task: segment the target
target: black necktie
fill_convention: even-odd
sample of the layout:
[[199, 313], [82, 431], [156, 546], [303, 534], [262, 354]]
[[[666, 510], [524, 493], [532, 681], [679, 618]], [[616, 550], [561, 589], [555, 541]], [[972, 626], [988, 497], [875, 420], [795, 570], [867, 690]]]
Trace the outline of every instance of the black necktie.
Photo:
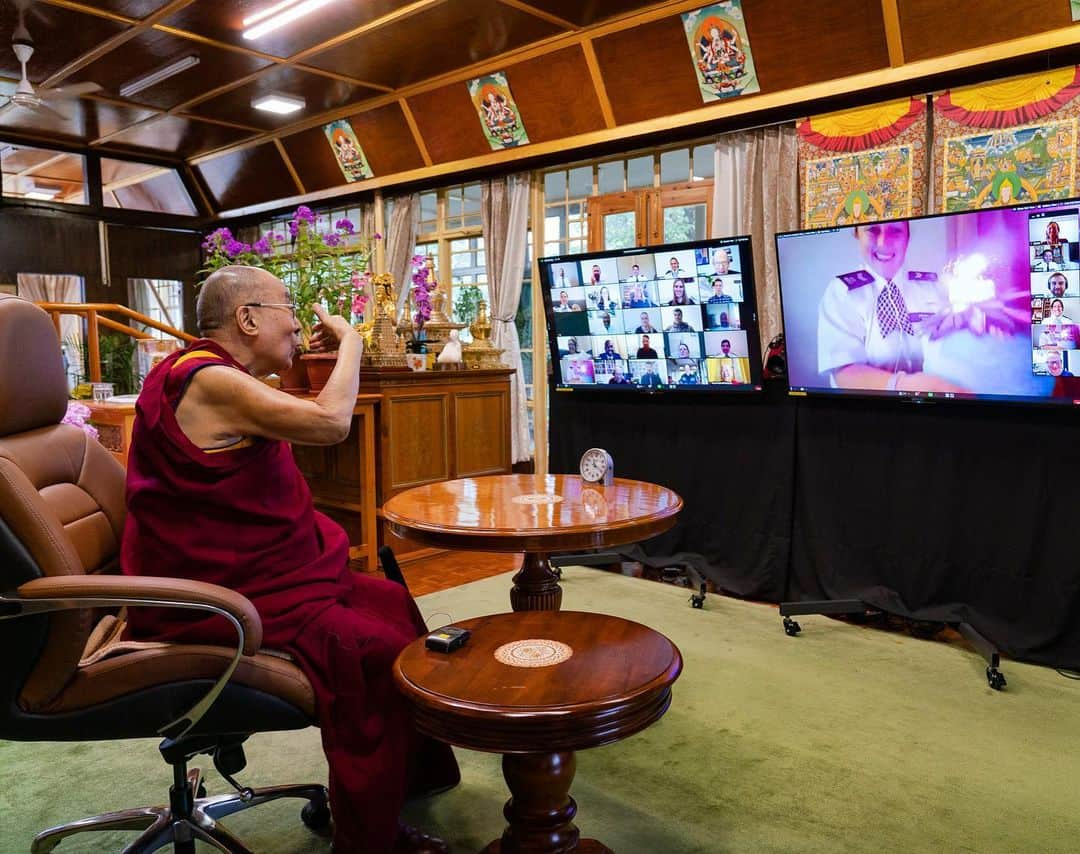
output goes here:
[[909, 318], [906, 304], [898, 287], [894, 282], [889, 281], [877, 298], [877, 314], [879, 326], [882, 336], [887, 338], [892, 332], [898, 329], [908, 334], [915, 334]]

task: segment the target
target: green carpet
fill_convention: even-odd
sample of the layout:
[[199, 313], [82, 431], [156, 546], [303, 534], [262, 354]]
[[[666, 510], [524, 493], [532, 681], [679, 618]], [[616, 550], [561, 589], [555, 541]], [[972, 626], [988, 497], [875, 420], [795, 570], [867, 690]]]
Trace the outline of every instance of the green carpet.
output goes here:
[[[1046, 669], [1006, 661], [1007, 691], [998, 694], [987, 687], [981, 659], [962, 648], [861, 628], [820, 617], [801, 618], [804, 633], [795, 640], [784, 635], [775, 608], [710, 596], [703, 611], [690, 609], [687, 590], [587, 569], [564, 572], [564, 608], [606, 612], [646, 623], [670, 636], [682, 650], [686, 665], [668, 714], [653, 727], [623, 742], [580, 753], [573, 793], [579, 805], [577, 826], [621, 854], [685, 852], [1074, 852], [1080, 850], [1080, 748], [1080, 685]], [[114, 743], [54, 744], [0, 743], [0, 852], [25, 852], [34, 833], [46, 826], [113, 809], [162, 801], [170, 780], [151, 740]], [[464, 780], [456, 790], [408, 809], [409, 818], [447, 838], [457, 852], [474, 852], [501, 833], [505, 791], [497, 756], [459, 750]], [[242, 781], [250, 785], [326, 780], [317, 731], [254, 736]], [[257, 852], [323, 852], [329, 846], [300, 825], [297, 806], [278, 803], [232, 817], [227, 824]], [[420, 607], [432, 626], [508, 609], [508, 575], [421, 598]], [[132, 837], [119, 834], [68, 842], [57, 851], [112, 851]], [[209, 790], [220, 793], [226, 787], [211, 768]]]

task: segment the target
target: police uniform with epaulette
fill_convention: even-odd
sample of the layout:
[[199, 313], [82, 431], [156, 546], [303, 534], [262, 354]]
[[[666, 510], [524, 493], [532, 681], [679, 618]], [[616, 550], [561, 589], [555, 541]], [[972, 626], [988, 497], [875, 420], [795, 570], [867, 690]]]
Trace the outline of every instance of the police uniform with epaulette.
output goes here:
[[947, 297], [934, 272], [909, 270], [901, 267], [890, 281], [866, 267], [834, 277], [827, 286], [819, 308], [818, 351], [819, 371], [829, 374], [831, 384], [836, 385], [832, 372], [847, 365], [860, 364], [894, 372], [915, 373], [922, 370], [924, 337], [920, 330], [920, 322], [938, 312], [947, 305]]

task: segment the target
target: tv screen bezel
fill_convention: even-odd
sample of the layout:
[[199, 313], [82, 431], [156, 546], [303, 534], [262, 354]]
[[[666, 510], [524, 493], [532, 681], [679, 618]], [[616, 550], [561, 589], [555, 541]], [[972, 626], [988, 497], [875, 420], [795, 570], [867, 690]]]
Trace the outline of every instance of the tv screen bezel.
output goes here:
[[[753, 260], [753, 244], [751, 235], [734, 235], [696, 240], [542, 257], [537, 260], [539, 281], [543, 301], [551, 364], [550, 385], [553, 392], [564, 393], [568, 392], [625, 395], [660, 395], [664, 394], [691, 395], [701, 394], [727, 396], [763, 393], [762, 363], [757, 305], [757, 273]], [[740, 262], [748, 261], [751, 283], [743, 288], [744, 299], [740, 304], [740, 315], [748, 310], [752, 318], [752, 332], [745, 327], [750, 371], [750, 382], [741, 384], [712, 384], [702, 383], [684, 386], [672, 385], [657, 389], [644, 389], [634, 384], [604, 384], [574, 385], [563, 382], [560, 354], [558, 348], [551, 283], [547, 279], [548, 265], [565, 262], [587, 262], [595, 259], [625, 257], [671, 251], [675, 252], [698, 248], [739, 245], [744, 241], [749, 251], [745, 257], [740, 256]]]
[[[837, 399], [887, 400], [920, 404], [943, 402], [948, 404], [1035, 407], [1052, 410], [1068, 410], [1080, 407], [1080, 400], [1070, 396], [1052, 397], [1021, 395], [961, 394], [949, 394], [919, 391], [804, 387], [791, 385], [790, 365], [786, 377], [789, 396]], [[777, 278], [782, 330], [787, 343], [787, 316], [784, 299], [783, 271], [780, 261], [780, 242], [782, 238], [852, 229], [859, 225], [873, 225], [900, 222], [907, 223], [975, 214], [989, 210], [995, 211], [1041, 209], [1050, 206], [1064, 206], [1074, 204], [1080, 209], [1080, 196], [1073, 196], [1065, 199], [1030, 202], [1001, 206], [990, 209], [979, 208], [877, 220], [859, 223], [782, 231], [774, 233], [774, 244], [777, 262]]]

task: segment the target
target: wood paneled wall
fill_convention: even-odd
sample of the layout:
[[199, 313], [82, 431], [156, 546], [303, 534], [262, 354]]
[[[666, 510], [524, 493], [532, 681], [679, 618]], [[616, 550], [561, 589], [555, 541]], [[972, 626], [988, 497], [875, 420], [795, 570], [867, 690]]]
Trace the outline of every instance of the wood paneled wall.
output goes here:
[[184, 318], [188, 330], [194, 332], [194, 307], [196, 274], [201, 263], [201, 234], [191, 231], [111, 225], [108, 230], [109, 245], [110, 283], [104, 285], [102, 277], [98, 222], [92, 218], [60, 213], [35, 213], [0, 209], [0, 283], [16, 283], [17, 273], [62, 274], [78, 275], [84, 277], [86, 301], [128, 305], [127, 278], [132, 277], [174, 279], [184, 282]]

